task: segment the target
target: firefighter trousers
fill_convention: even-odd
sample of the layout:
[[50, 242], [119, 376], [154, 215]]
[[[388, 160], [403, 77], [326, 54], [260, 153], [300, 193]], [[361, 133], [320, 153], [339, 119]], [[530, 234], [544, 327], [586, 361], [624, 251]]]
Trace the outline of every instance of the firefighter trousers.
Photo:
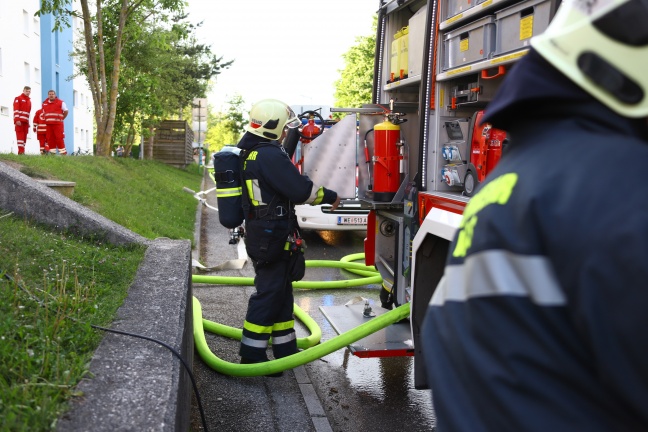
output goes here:
[[240, 354], [243, 360], [250, 363], [267, 361], [266, 351], [270, 337], [272, 337], [272, 350], [275, 358], [281, 358], [297, 353], [296, 335], [294, 329], [293, 307], [294, 301], [292, 286], [288, 273], [290, 264], [289, 253], [284, 251], [280, 260], [274, 262], [260, 261], [253, 261], [256, 273], [255, 280], [256, 293], [251, 296], [248, 303], [248, 308], [243, 328], [243, 333], [240, 348]]

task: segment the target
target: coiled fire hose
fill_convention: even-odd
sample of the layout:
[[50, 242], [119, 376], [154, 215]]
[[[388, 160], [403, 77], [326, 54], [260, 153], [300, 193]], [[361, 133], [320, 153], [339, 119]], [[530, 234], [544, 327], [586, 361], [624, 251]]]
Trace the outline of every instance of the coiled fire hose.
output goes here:
[[[409, 302], [374, 318], [359, 326], [320, 344], [321, 330], [315, 321], [298, 306], [294, 304], [294, 315], [309, 329], [310, 337], [297, 339], [297, 344], [303, 351], [283, 358], [255, 364], [241, 364], [228, 362], [219, 358], [210, 350], [205, 337], [205, 331], [234, 339], [241, 340], [242, 330], [207, 320], [202, 317], [202, 310], [200, 302], [194, 296], [193, 301], [194, 339], [196, 348], [203, 361], [210, 367], [220, 373], [235, 376], [257, 376], [273, 374], [302, 365], [322, 357], [347, 346], [394, 323], [398, 322], [408, 317], [410, 313]], [[293, 282], [293, 288], [317, 289], [344, 288], [382, 283], [382, 278], [373, 267], [351, 262], [364, 258], [364, 253], [347, 255], [339, 261], [315, 260], [306, 260], [306, 267], [321, 267], [342, 268], [364, 277], [355, 279], [336, 281], [301, 281]], [[193, 283], [253, 286], [253, 278], [192, 275]]]

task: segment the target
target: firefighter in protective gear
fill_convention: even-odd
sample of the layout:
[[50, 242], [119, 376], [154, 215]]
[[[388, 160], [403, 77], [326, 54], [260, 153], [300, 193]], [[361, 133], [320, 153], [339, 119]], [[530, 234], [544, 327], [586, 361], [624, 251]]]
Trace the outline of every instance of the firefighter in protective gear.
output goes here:
[[304, 268], [303, 249], [294, 210], [294, 204], [332, 204], [333, 210], [339, 205], [339, 199], [336, 192], [314, 184], [308, 177], [302, 176], [292, 162], [280, 143], [285, 137], [287, 128], [294, 128], [300, 125], [300, 121], [288, 105], [278, 100], [268, 99], [255, 103], [250, 112], [250, 122], [246, 128], [246, 132], [238, 144], [243, 156], [243, 194], [246, 234], [246, 248], [256, 271], [255, 283], [256, 291], [249, 300], [240, 348], [241, 363], [255, 363], [267, 361], [266, 349], [271, 336], [274, 358], [282, 358], [297, 352], [296, 337], [294, 329], [292, 281], [302, 279]]
[[64, 141], [64, 120], [68, 114], [68, 110], [65, 102], [58, 98], [54, 90], [48, 90], [48, 97], [43, 103], [42, 109], [44, 118], [46, 125], [46, 139], [50, 149], [50, 153], [56, 153], [57, 149], [60, 155], [66, 155], [67, 153]]
[[33, 131], [37, 134], [37, 138], [39, 142], [41, 154], [47, 154], [49, 151], [49, 146], [47, 145], [46, 134], [46, 124], [43, 116], [43, 112], [42, 108], [37, 110], [34, 116], [33, 123]]
[[31, 88], [29, 86], [25, 86], [22, 93], [14, 99], [13, 107], [14, 113], [14, 121], [18, 150], [18, 154], [24, 154], [27, 137], [29, 130], [29, 121], [31, 110], [31, 100], [29, 96], [31, 92]]
[[[648, 291], [645, 284], [648, 279], [648, 186], [644, 180], [648, 159], [648, 41], [648, 3], [644, 0], [611, 0], [603, 3], [565, 0], [545, 33], [531, 41], [532, 50], [512, 68], [492, 102], [487, 107], [483, 121], [509, 132], [512, 144], [466, 206], [459, 229], [450, 245], [444, 273], [430, 301], [421, 334], [427, 373], [431, 386], [439, 431], [648, 431]], [[619, 183], [602, 174], [611, 163], [610, 155], [622, 162], [623, 182]]]

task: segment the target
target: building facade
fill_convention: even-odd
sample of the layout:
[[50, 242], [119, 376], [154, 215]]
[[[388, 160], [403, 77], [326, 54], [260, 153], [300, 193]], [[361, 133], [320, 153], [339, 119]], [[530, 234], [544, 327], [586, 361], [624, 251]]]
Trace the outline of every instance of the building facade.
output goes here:
[[[74, 20], [71, 27], [60, 31], [52, 32], [54, 21], [52, 15], [35, 16], [35, 12], [40, 8], [40, 0], [25, 0], [18, 2], [11, 0], [0, 0], [0, 82], [0, 153], [17, 153], [17, 145], [13, 122], [13, 99], [22, 92], [24, 86], [30, 86], [32, 107], [30, 118], [30, 125], [36, 111], [40, 108], [49, 90], [55, 90], [59, 98], [65, 101], [69, 112], [64, 124], [66, 151], [70, 153], [79, 150], [93, 152], [93, 108], [91, 95], [84, 77], [74, 77], [74, 59], [71, 54], [80, 21]], [[26, 154], [39, 154], [39, 146], [35, 133], [30, 129], [25, 148]]]

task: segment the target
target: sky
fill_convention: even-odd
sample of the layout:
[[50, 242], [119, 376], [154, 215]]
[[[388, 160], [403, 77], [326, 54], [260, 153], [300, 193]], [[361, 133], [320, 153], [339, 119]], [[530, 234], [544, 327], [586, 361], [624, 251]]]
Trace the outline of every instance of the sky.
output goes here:
[[189, 19], [195, 23], [203, 21], [203, 25], [197, 31], [198, 42], [210, 45], [213, 53], [227, 60], [234, 60], [233, 64], [218, 75], [213, 89], [207, 96], [208, 104], [218, 111], [227, 109], [226, 101], [236, 94], [242, 95], [247, 109], [259, 99], [270, 98], [279, 99], [290, 105], [334, 105], [334, 83], [340, 76], [339, 72], [344, 66], [342, 55], [355, 45], [357, 37], [372, 35], [372, 19], [378, 8], [379, 0], [188, 0]]

